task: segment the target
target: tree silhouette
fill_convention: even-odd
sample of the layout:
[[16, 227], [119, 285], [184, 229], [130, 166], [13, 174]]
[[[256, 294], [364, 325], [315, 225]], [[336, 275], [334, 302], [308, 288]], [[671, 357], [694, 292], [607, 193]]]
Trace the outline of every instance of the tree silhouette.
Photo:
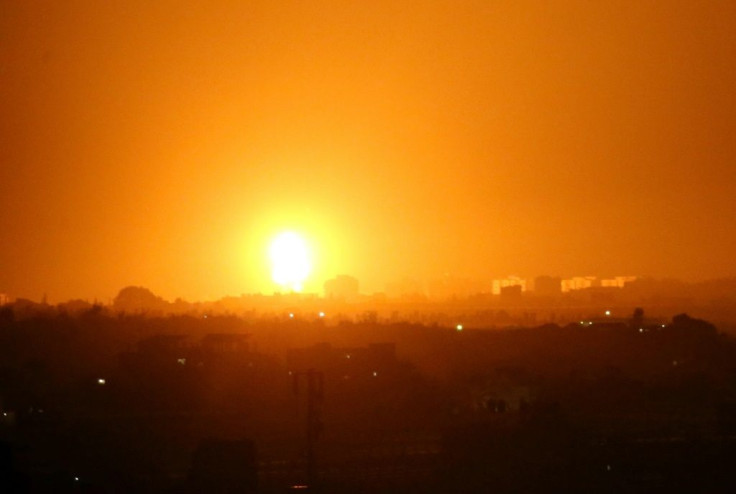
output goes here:
[[113, 307], [115, 311], [124, 312], [131, 312], [136, 313], [154, 311], [160, 311], [166, 308], [168, 304], [165, 300], [153, 293], [147, 288], [135, 286], [129, 286], [120, 290], [120, 291], [113, 301]]

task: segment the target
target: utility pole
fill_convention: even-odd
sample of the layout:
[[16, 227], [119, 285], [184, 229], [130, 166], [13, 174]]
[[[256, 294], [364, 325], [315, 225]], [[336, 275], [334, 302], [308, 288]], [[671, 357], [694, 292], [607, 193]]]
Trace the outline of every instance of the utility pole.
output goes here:
[[305, 371], [293, 373], [294, 394], [298, 394], [300, 377], [305, 377], [307, 385], [307, 393], [306, 432], [306, 453], [307, 485], [310, 490], [315, 489], [316, 471], [315, 444], [323, 429], [321, 417], [321, 407], [324, 395], [324, 384], [323, 373], [312, 369]]

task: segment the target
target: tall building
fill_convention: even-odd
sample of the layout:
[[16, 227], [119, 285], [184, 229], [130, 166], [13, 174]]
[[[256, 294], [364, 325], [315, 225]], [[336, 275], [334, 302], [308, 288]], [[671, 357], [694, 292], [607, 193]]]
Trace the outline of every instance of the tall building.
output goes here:
[[637, 276], [617, 276], [610, 279], [602, 279], [600, 282], [602, 287], [612, 287], [623, 288], [626, 283], [631, 282], [636, 280]]
[[600, 286], [600, 282], [598, 281], [597, 277], [593, 276], [580, 276], [567, 279], [562, 279], [562, 291], [567, 292], [575, 290], [580, 290], [588, 288], [595, 286]]
[[527, 280], [516, 276], [511, 276], [501, 279], [494, 279], [492, 283], [492, 293], [497, 295], [502, 293], [502, 288], [507, 287], [516, 286], [520, 286], [522, 292], [527, 291]]
[[537, 276], [534, 281], [534, 291], [537, 295], [544, 296], [556, 296], [562, 294], [562, 280], [560, 277], [546, 276]]
[[501, 302], [505, 304], [516, 304], [522, 301], [522, 285], [509, 285], [511, 286], [500, 287], [500, 294]]

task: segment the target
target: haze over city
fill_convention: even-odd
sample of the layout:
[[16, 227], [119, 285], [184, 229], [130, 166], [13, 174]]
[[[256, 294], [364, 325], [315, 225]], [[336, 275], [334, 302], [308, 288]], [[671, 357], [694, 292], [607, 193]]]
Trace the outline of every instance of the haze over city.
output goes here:
[[115, 494], [280, 494], [297, 491], [322, 494], [723, 493], [736, 493], [736, 99], [736, 2], [725, 0], [355, 0], [0, 1], [0, 494], [87, 492]]
[[280, 232], [297, 232], [309, 247], [311, 268], [299, 289], [321, 293], [324, 281], [344, 273], [358, 278], [365, 293], [384, 291], [387, 284], [402, 279], [429, 280], [449, 276], [486, 280], [508, 276], [646, 275], [695, 281], [736, 275], [735, 96], [736, 4], [724, 1], [380, 2], [5, 2], [0, 13], [0, 212], [0, 293], [55, 302], [76, 298], [109, 301], [125, 285], [143, 285], [168, 299], [200, 300], [285, 289], [273, 282], [268, 246]]

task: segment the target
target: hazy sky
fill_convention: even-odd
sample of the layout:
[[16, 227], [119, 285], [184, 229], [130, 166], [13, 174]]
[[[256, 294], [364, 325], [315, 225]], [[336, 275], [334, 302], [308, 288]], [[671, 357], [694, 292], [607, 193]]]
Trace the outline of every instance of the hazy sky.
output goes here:
[[388, 280], [456, 275], [483, 279], [500, 276], [644, 274], [699, 279], [736, 274], [736, 1], [353, 1], [0, 1], [0, 291], [14, 296], [59, 301], [74, 297], [107, 300], [126, 284], [142, 285], [167, 298], [201, 299], [272, 290], [266, 257], [267, 240], [285, 228], [303, 232], [315, 252], [315, 272], [304, 288], [319, 291], [325, 278], [341, 273], [356, 275], [365, 291], [382, 291]]

